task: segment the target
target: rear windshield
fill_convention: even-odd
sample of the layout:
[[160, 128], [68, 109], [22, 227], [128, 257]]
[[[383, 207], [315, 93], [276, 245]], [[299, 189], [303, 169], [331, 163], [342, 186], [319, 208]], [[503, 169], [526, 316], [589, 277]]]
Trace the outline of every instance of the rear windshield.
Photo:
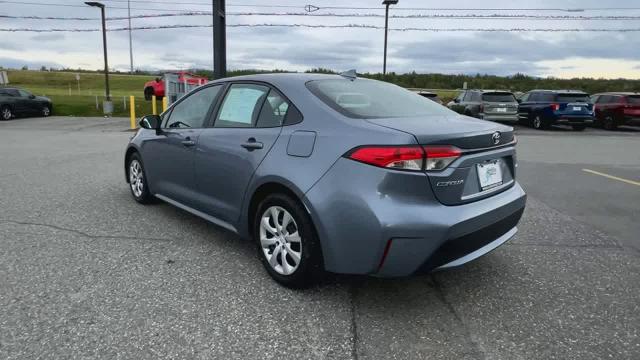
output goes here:
[[557, 97], [557, 101], [562, 102], [569, 102], [567, 103], [576, 102], [583, 102], [587, 103], [591, 101], [589, 95], [585, 94], [558, 94]]
[[344, 115], [353, 118], [373, 118], [406, 117], [429, 115], [450, 115], [452, 112], [446, 108], [432, 101], [413, 92], [392, 84], [379, 81], [364, 79], [357, 79], [352, 81], [347, 79], [310, 80], [306, 85], [310, 91], [328, 105]]
[[640, 104], [640, 95], [636, 95], [634, 96], [628, 96], [627, 98], [627, 102], [630, 104]]
[[483, 101], [490, 102], [516, 102], [516, 100], [513, 94], [509, 93], [483, 93], [482, 98]]

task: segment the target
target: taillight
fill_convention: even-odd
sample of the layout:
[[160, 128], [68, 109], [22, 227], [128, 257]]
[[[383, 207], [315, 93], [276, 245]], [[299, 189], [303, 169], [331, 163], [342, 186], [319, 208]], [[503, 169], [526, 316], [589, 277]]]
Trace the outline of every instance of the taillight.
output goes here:
[[350, 152], [347, 156], [351, 159], [371, 165], [399, 170], [420, 171], [432, 171], [443, 170], [461, 155], [461, 150], [453, 146], [445, 145], [430, 145], [426, 146], [412, 145], [407, 146], [366, 146], [360, 147]]
[[449, 166], [451, 163], [461, 156], [461, 150], [453, 146], [445, 145], [429, 145], [423, 147], [426, 153], [426, 157], [425, 170], [429, 171], [433, 171], [442, 170]]
[[419, 171], [423, 169], [424, 163], [424, 151], [421, 146], [369, 146], [358, 148], [349, 155], [351, 159], [376, 166], [401, 170], [410, 170]]
[[550, 105], [552, 110], [554, 111], [558, 111], [560, 108], [560, 104], [556, 103], [553, 103]]

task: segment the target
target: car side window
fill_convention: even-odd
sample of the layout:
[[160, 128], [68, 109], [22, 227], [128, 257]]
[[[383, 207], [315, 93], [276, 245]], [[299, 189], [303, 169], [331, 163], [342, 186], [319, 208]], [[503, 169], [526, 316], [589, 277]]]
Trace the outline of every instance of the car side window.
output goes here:
[[550, 102], [555, 100], [555, 94], [546, 92], [544, 93], [540, 93], [537, 101], [542, 102]]
[[602, 104], [610, 102], [610, 99], [611, 97], [607, 95], [601, 95], [597, 101], [597, 103]]
[[465, 102], [467, 102], [471, 101], [472, 96], [472, 92], [470, 91], [468, 91], [466, 92], [465, 93], [463, 101]]
[[472, 95], [472, 102], [481, 102], [481, 93], [479, 92], [473, 92]]
[[539, 94], [537, 93], [531, 93], [529, 97], [529, 100], [528, 101], [534, 102], [539, 101]]
[[25, 91], [20, 89], [21, 90], [18, 90], [20, 98], [21, 97], [29, 97], [32, 95], [29, 92]]
[[269, 92], [263, 105], [258, 118], [256, 126], [259, 127], [276, 127], [282, 125], [286, 116], [287, 116], [290, 106], [288, 102], [276, 91], [272, 89]]
[[529, 101], [530, 93], [527, 93], [525, 94], [520, 98], [521, 102], [525, 102]]
[[457, 101], [458, 99], [458, 102], [462, 102], [464, 98], [464, 96], [466, 92], [461, 92], [456, 98]]
[[202, 128], [210, 108], [214, 103], [217, 95], [222, 87], [221, 85], [216, 85], [203, 88], [192, 94], [173, 107], [166, 122], [164, 127], [169, 128]]
[[[261, 111], [261, 108], [270, 89], [266, 86], [254, 84], [232, 84], [227, 92], [214, 123], [214, 127], [223, 128], [254, 127]], [[273, 121], [273, 118], [265, 121], [266, 122]], [[272, 108], [274, 116], [276, 111]]]
[[611, 96], [610, 101], [609, 99], [609, 103], [621, 103], [622, 101], [622, 97], [620, 96]]

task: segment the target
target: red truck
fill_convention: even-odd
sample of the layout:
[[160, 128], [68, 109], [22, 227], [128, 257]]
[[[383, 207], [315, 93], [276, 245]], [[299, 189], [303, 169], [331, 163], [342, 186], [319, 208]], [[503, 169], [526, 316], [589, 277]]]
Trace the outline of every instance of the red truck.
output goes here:
[[[165, 86], [164, 82], [162, 78], [159, 77], [154, 80], [145, 83], [144, 88], [144, 95], [146, 100], [151, 100], [154, 94], [159, 100], [165, 96]], [[182, 82], [186, 81], [189, 85], [200, 85], [205, 84], [209, 80], [205, 77], [198, 76], [187, 72], [175, 72], [178, 76], [179, 81]]]
[[595, 108], [596, 124], [597, 124], [608, 130], [615, 130], [618, 126], [625, 125], [635, 125], [640, 124], [640, 93], [615, 92], [592, 95], [592, 100]]

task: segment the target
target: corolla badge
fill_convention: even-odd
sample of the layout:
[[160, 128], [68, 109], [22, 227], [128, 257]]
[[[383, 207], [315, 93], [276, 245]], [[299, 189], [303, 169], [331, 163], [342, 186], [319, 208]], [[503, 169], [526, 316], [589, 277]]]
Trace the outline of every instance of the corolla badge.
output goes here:
[[464, 180], [456, 180], [452, 181], [439, 182], [435, 185], [438, 187], [446, 187], [451, 186], [460, 185], [464, 183]]
[[492, 136], [492, 140], [494, 145], [498, 145], [500, 143], [501, 139], [501, 133], [499, 132], [494, 132]]

